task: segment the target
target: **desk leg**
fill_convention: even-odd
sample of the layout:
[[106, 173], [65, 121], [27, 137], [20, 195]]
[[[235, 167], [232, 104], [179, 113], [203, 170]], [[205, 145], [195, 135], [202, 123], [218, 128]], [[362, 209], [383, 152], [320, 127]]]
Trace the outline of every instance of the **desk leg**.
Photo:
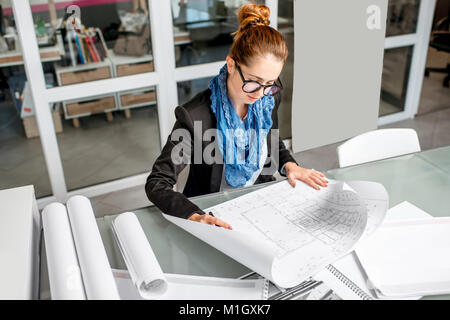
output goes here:
[[73, 125], [75, 128], [79, 128], [80, 127], [80, 123], [78, 118], [73, 118], [72, 121], [73, 121]]
[[126, 109], [124, 110], [125, 118], [128, 119], [131, 117], [131, 113], [130, 109]]
[[107, 120], [108, 122], [112, 122], [113, 120], [113, 116], [111, 112], [107, 112], [106, 114]]

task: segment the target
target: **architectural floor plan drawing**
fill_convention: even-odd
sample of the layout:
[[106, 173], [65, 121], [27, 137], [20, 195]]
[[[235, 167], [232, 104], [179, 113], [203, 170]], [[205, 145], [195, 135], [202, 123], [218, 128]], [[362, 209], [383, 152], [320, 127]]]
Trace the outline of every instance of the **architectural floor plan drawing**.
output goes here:
[[203, 210], [229, 223], [233, 229], [229, 230], [170, 216], [163, 215], [169, 220], [280, 286], [286, 288], [294, 286], [332, 262], [354, 249], [359, 240], [370, 235], [382, 222], [388, 207], [388, 196], [384, 187], [376, 182], [358, 181], [348, 182], [330, 181], [328, 187], [316, 190], [298, 180], [295, 189], [286, 180]]
[[324, 189], [318, 192], [310, 187], [299, 183], [295, 189], [287, 183], [280, 183], [263, 189], [259, 192], [252, 193], [208, 209], [215, 216], [231, 224], [234, 230], [250, 233], [276, 245], [278, 258], [305, 246], [317, 244], [330, 245], [345, 242], [348, 237], [353, 238], [355, 234], [359, 234], [364, 227], [366, 217], [363, 213], [364, 209], [359, 198], [356, 193], [346, 190], [334, 191], [333, 188], [328, 190]]

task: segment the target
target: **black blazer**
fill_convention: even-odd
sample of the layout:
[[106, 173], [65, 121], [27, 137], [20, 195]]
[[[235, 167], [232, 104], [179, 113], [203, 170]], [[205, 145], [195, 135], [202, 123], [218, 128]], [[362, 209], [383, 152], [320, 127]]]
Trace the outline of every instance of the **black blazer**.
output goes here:
[[[223, 164], [218, 163], [208, 164], [202, 159], [200, 164], [194, 164], [194, 155], [192, 151], [188, 178], [183, 193], [175, 192], [173, 188], [181, 171], [185, 168], [186, 164], [175, 164], [171, 158], [172, 150], [179, 142], [170, 140], [171, 134], [162, 150], [161, 155], [156, 159], [151, 172], [147, 179], [145, 187], [146, 193], [150, 201], [154, 204], [164, 213], [183, 218], [188, 218], [194, 213], [205, 214], [201, 209], [187, 198], [219, 191], [222, 178]], [[176, 121], [172, 131], [181, 128], [187, 129], [192, 137], [189, 145], [193, 149], [194, 138], [202, 147], [202, 155], [206, 146], [212, 143], [207, 141], [202, 141], [201, 137], [194, 136], [194, 121], [202, 121], [202, 138], [205, 130], [217, 127], [217, 120], [210, 107], [211, 103], [210, 96], [212, 92], [208, 89], [198, 94], [185, 104], [177, 107], [175, 111]], [[273, 174], [281, 169], [286, 162], [296, 162], [278, 136], [279, 162], [271, 153], [271, 142], [272, 130], [266, 137], [268, 154], [265, 168], [270, 174], [260, 175], [254, 184], [276, 180]], [[275, 97], [275, 106], [272, 113], [273, 124], [271, 129], [278, 129], [278, 118], [277, 113], [281, 98], [279, 92]]]

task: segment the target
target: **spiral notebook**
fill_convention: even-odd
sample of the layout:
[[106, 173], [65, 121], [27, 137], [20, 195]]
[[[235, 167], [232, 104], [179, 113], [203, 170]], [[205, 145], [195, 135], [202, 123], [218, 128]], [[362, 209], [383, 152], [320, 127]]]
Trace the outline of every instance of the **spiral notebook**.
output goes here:
[[360, 284], [361, 285], [358, 285], [353, 281], [346, 276], [338, 269], [334, 266], [329, 264], [326, 268], [327, 270], [344, 285], [352, 292], [352, 294], [362, 300], [373, 300], [373, 297], [365, 291], [360, 287], [365, 287]]
[[336, 293], [340, 297], [345, 300], [373, 300], [376, 296], [372, 294], [366, 282], [362, 271], [357, 260], [356, 255], [352, 252], [334, 263], [329, 265], [323, 270], [314, 276], [314, 279], [322, 281]]
[[[323, 270], [314, 276], [314, 279], [323, 281], [327, 285], [343, 299], [356, 300], [389, 299], [388, 297], [384, 297], [377, 295], [370, 283], [354, 251], [353, 251], [332, 264], [329, 265]], [[397, 221], [403, 219], [426, 218], [431, 216], [407, 201], [406, 201], [388, 210], [385, 221]], [[400, 299], [408, 299], [415, 300], [421, 297], [404, 297]]]

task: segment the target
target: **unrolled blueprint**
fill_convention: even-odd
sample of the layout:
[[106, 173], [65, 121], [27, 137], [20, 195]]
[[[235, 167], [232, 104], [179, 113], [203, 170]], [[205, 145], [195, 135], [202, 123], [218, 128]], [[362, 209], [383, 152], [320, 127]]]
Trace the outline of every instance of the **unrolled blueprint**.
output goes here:
[[[166, 215], [167, 219], [280, 286], [286, 288], [294, 286], [353, 249], [362, 236], [368, 236], [383, 220], [387, 207], [388, 199], [384, 187], [377, 183], [360, 181], [348, 184], [333, 180], [327, 188], [316, 190], [299, 181], [294, 189], [286, 180], [204, 210], [232, 225], [233, 231]], [[362, 190], [360, 196], [358, 190]]]
[[377, 228], [381, 225], [385, 218], [389, 205], [387, 192], [383, 185], [375, 182], [363, 181], [349, 181], [344, 184], [344, 190], [347, 187], [356, 192], [363, 201], [366, 207], [367, 211], [367, 224], [364, 233], [364, 237], [372, 235]]

